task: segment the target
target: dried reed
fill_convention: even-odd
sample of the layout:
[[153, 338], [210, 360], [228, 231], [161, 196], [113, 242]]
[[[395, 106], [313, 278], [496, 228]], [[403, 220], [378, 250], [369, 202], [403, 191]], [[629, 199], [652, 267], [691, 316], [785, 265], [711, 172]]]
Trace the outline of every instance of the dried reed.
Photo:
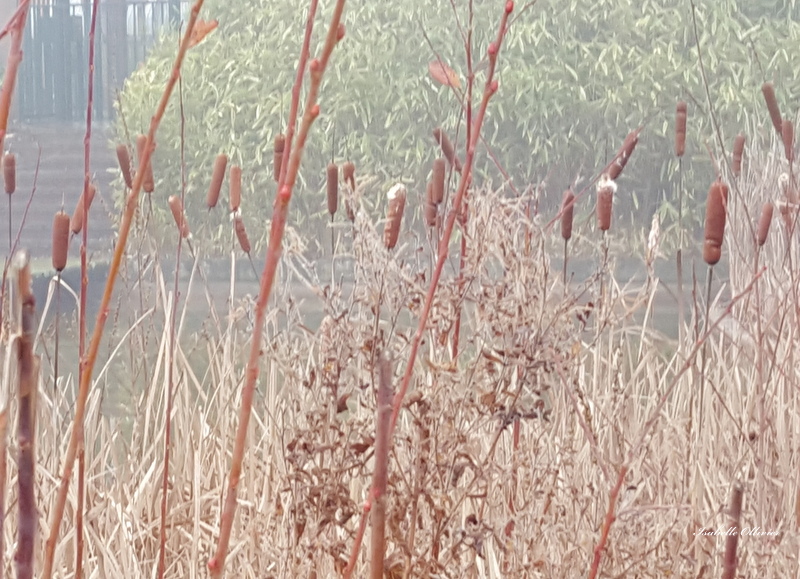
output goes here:
[[732, 175], [737, 178], [741, 175], [742, 162], [746, 140], [745, 136], [740, 133], [735, 137], [733, 146], [732, 159]]
[[251, 246], [245, 227], [242, 217], [239, 215], [234, 216], [234, 229], [239, 244], [244, 253], [250, 254]]
[[772, 202], [768, 201], [763, 205], [757, 228], [757, 243], [758, 247], [762, 247], [765, 243], [767, 239], [771, 224], [774, 210], [774, 206]]
[[762, 84], [761, 90], [766, 103], [771, 120], [776, 132], [780, 137], [782, 134], [782, 117], [775, 93], [774, 85], [770, 80]]
[[446, 172], [445, 158], [438, 158], [434, 160], [431, 180], [432, 194], [432, 200], [436, 205], [440, 204], [444, 200], [444, 196]]
[[14, 193], [16, 189], [16, 156], [12, 153], [6, 153], [3, 157], [3, 169], [5, 192], [10, 195]]
[[60, 273], [66, 266], [69, 246], [70, 222], [70, 217], [65, 212], [61, 211], [54, 215], [52, 230], [52, 262], [53, 268]]
[[19, 513], [17, 527], [17, 550], [15, 560], [18, 578], [31, 579], [34, 574], [35, 546], [38, 524], [38, 515], [36, 504], [35, 424], [37, 381], [36, 359], [33, 353], [33, 345], [36, 323], [35, 300], [32, 292], [29, 260], [27, 252], [23, 251], [15, 254], [14, 265], [17, 273], [19, 298], [21, 302], [20, 331], [17, 348], [18, 380], [18, 422], [17, 426], [19, 451], [18, 460], [18, 497]]
[[128, 149], [125, 144], [120, 143], [116, 147], [116, 154], [125, 185], [129, 190], [132, 186], [132, 171], [130, 157]]
[[706, 209], [703, 252], [703, 259], [708, 265], [713, 266], [720, 260], [726, 222], [726, 211], [728, 191], [727, 185], [720, 181], [716, 181], [711, 186], [708, 193]]
[[684, 155], [685, 151], [687, 120], [687, 114], [688, 110], [686, 101], [681, 100], [677, 103], [676, 112], [675, 137], [675, 155], [680, 158]]
[[791, 164], [794, 159], [794, 127], [792, 121], [788, 119], [783, 119], [782, 124], [781, 134], [784, 147], [785, 159]]
[[188, 238], [190, 234], [190, 229], [184, 213], [182, 199], [177, 195], [173, 195], [168, 198], [168, 203], [175, 222], [182, 238]]
[[327, 165], [326, 172], [326, 184], [327, 206], [328, 211], [332, 220], [338, 208], [338, 175], [339, 173], [338, 166], [332, 162]]
[[139, 134], [136, 138], [136, 145], [140, 166], [139, 170], [143, 172], [144, 177], [142, 183], [142, 189], [147, 193], [152, 193], [154, 190], [154, 176], [152, 168], [152, 151], [156, 144], [151, 145], [151, 150], [149, 155], [147, 156], [148, 164], [142, 169], [142, 161], [145, 157], [145, 148], [148, 140], [146, 135]]
[[90, 183], [88, 187], [88, 203], [85, 203], [85, 197], [84, 193], [81, 194], [71, 218], [71, 223], [70, 227], [73, 234], [79, 234], [83, 228], [84, 222], [84, 216], [90, 208], [97, 190], [94, 185]]
[[240, 208], [241, 198], [242, 174], [241, 166], [234, 165], [230, 167], [229, 178], [229, 199], [230, 211], [234, 213], [238, 212]]
[[273, 177], [276, 183], [280, 183], [281, 174], [281, 170], [286, 142], [286, 136], [281, 133], [274, 138], [273, 159]]
[[[356, 191], [355, 170], [355, 164], [351, 161], [347, 161], [342, 165], [343, 180], [350, 187], [351, 191]], [[351, 216], [350, 221], [354, 220]]]
[[608, 177], [611, 181], [615, 181], [619, 176], [627, 164], [638, 142], [638, 136], [641, 128], [637, 128], [629, 133], [626, 137], [615, 157], [606, 169]]
[[437, 127], [433, 131], [434, 138], [441, 148], [443, 154], [452, 167], [459, 173], [462, 169], [462, 165], [456, 154], [454, 146], [451, 140], [441, 127]]
[[599, 230], [604, 232], [609, 230], [611, 226], [613, 202], [613, 197], [617, 189], [616, 183], [610, 178], [608, 174], [604, 174], [598, 181], [597, 188], [597, 206], [596, 210], [598, 226]]
[[215, 159], [210, 182], [206, 198], [206, 204], [209, 209], [211, 209], [215, 207], [218, 201], [228, 161], [227, 155], [220, 153]]
[[387, 198], [388, 202], [386, 222], [384, 230], [384, 244], [387, 249], [392, 249], [396, 246], [401, 228], [406, 198], [406, 188], [401, 184], [395, 184], [387, 193]]
[[740, 532], [740, 522], [743, 499], [743, 488], [737, 484], [733, 489], [730, 503], [728, 507], [729, 523], [727, 528], [735, 530], [731, 533], [727, 533], [725, 543], [725, 548], [723, 556], [723, 568], [722, 579], [733, 579], [736, 577], [737, 563], [737, 551]]

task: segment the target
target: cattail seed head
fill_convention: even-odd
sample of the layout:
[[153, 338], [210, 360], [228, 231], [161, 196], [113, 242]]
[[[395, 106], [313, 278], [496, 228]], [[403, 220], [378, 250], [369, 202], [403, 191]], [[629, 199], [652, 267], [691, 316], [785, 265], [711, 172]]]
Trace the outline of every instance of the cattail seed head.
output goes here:
[[223, 154], [219, 154], [215, 159], [212, 173], [211, 180], [207, 194], [206, 203], [209, 209], [214, 208], [217, 204], [228, 161], [227, 155]]
[[181, 199], [178, 195], [173, 195], [168, 198], [168, 203], [174, 219], [182, 238], [187, 238], [190, 234], [190, 230], [183, 209], [183, 204]]
[[457, 156], [456, 157], [455, 149], [451, 140], [441, 127], [437, 127], [433, 131], [434, 138], [441, 148], [442, 152], [449, 163], [454, 167], [456, 171], [460, 172], [462, 167], [461, 163]]
[[709, 265], [715, 265], [720, 259], [726, 221], [726, 210], [728, 191], [728, 187], [720, 181], [716, 181], [711, 186], [708, 193], [705, 222], [703, 253], [703, 259]]
[[622, 172], [630, 158], [638, 142], [638, 136], [639, 130], [637, 129], [630, 132], [626, 137], [615, 158], [609, 166], [608, 169], [608, 176], [611, 181], [615, 181]]
[[761, 88], [768, 110], [772, 123], [777, 133], [781, 136], [782, 130], [782, 118], [778, 104], [773, 83], [768, 81], [764, 83]]
[[685, 101], [682, 100], [677, 103], [676, 112], [675, 141], [675, 153], [677, 157], [682, 157], [685, 151], [687, 116], [688, 109]]
[[760, 247], [764, 245], [767, 239], [773, 216], [774, 206], [772, 202], [768, 201], [763, 204], [761, 215], [759, 219], [757, 231], [757, 245]]
[[128, 189], [132, 189], [132, 172], [129, 152], [127, 146], [121, 143], [116, 146], [116, 153], [121, 172], [126, 186]]
[[433, 183], [429, 182], [426, 188], [426, 192], [424, 210], [423, 214], [425, 223], [428, 227], [435, 227], [437, 223], [438, 212], [437, 209], [437, 204], [435, 200], [435, 195], [433, 191]]
[[733, 146], [732, 161], [732, 168], [733, 176], [738, 178], [741, 173], [742, 161], [745, 144], [746, 139], [744, 135], [740, 133], [735, 137]]
[[249, 239], [247, 235], [244, 223], [240, 215], [236, 215], [234, 218], [234, 227], [238, 242], [241, 248], [246, 254], [250, 254], [251, 247]]
[[[152, 153], [151, 155], [143, 176], [142, 189], [147, 193], [152, 193], [154, 190], [154, 177], [152, 167]], [[146, 135], [138, 135], [136, 139], [137, 154], [140, 164], [143, 158], [147, 139]]]
[[230, 169], [229, 180], [229, 200], [231, 212], [236, 212], [240, 209], [241, 195], [241, 191], [242, 171], [240, 166], [236, 165], [232, 165]]
[[617, 188], [616, 183], [610, 178], [608, 174], [603, 174], [597, 184], [597, 211], [598, 226], [601, 231], [605, 231], [610, 230], [613, 204], [613, 197]]
[[781, 134], [784, 146], [785, 153], [785, 157], [789, 163], [792, 163], [794, 159], [794, 129], [792, 121], [788, 119], [783, 119]]
[[568, 189], [563, 193], [561, 209], [561, 235], [564, 240], [568, 240], [571, 238], [572, 232], [574, 212], [574, 204], [575, 196], [571, 189]]
[[338, 166], [332, 162], [327, 165], [326, 174], [326, 180], [327, 206], [329, 214], [333, 217], [338, 209]]
[[56, 271], [61, 272], [66, 266], [68, 254], [70, 226], [70, 216], [60, 210], [54, 217], [52, 231], [52, 265]]
[[281, 170], [286, 141], [286, 136], [283, 134], [279, 134], [274, 139], [273, 162], [273, 176], [276, 183], [280, 182]]
[[445, 158], [438, 158], [434, 160], [431, 180], [432, 194], [432, 201], [437, 205], [443, 201], [444, 197], [444, 192], [446, 172]]
[[[348, 161], [343, 164], [342, 170], [344, 183], [347, 183], [352, 191], [355, 191], [356, 187], [355, 176], [355, 166], [352, 161]], [[353, 218], [350, 219], [352, 222]]]
[[16, 159], [14, 153], [6, 153], [3, 158], [3, 170], [5, 190], [8, 195], [15, 193], [16, 183]]
[[396, 246], [400, 231], [406, 198], [406, 188], [401, 184], [396, 184], [387, 193], [388, 204], [387, 213], [387, 219], [384, 230], [384, 243], [386, 248], [390, 250]]
[[[83, 227], [84, 207], [84, 193], [82, 193], [79, 199], [71, 218], [70, 227], [73, 234], [77, 234], [80, 233]], [[90, 208], [96, 192], [96, 189], [94, 185], [90, 183], [88, 187], [88, 202], [86, 205], [86, 213]]]

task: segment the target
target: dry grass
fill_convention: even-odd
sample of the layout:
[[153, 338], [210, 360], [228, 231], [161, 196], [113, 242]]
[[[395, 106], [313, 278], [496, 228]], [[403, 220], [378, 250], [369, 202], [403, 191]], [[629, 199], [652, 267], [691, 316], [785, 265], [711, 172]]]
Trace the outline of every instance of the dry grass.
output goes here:
[[[615, 475], [638, 438], [705, 322], [695, 313], [683, 345], [661, 336], [648, 325], [656, 307], [665, 307], [656, 283], [623, 285], [609, 275], [602, 298], [600, 274], [565, 289], [549, 262], [558, 241], [527, 216], [530, 199], [484, 189], [471, 195], [463, 290], [452, 271], [443, 278], [389, 458], [386, 572], [415, 577], [576, 576], [588, 569]], [[326, 286], [302, 247], [287, 246], [283, 282], [263, 335], [265, 349], [229, 565], [237, 577], [335, 576], [346, 560], [372, 474], [378, 351], [403, 361], [432, 268], [432, 252], [415, 230], [406, 228], [393, 252], [384, 248], [379, 208], [359, 205], [344, 248], [336, 258], [345, 282]], [[798, 323], [782, 228], [776, 225], [758, 257], [766, 272], [708, 337], [705, 382], [694, 364], [682, 375], [630, 466], [602, 565], [604, 576], [692, 576], [698, 564], [715, 576], [722, 572], [725, 537], [695, 537], [700, 528], [727, 528], [726, 500], [737, 483], [745, 489], [740, 524], [780, 534], [739, 538], [739, 574], [785, 576], [795, 567], [798, 421], [794, 356]], [[159, 485], [167, 365], [173, 364], [176, 380], [167, 546], [167, 576], [200, 577], [213, 547], [243, 373], [251, 303], [236, 285], [237, 264], [233, 261], [227, 299], [199, 276], [203, 266], [198, 260], [185, 280], [181, 304], [169, 290], [170, 268], [152, 248], [153, 269], [129, 273], [128, 283], [142, 292], [143, 311], [121, 307], [107, 342], [107, 363], [98, 374], [87, 412], [86, 567], [91, 576], [140, 577], [152, 573], [158, 551]], [[731, 204], [725, 248], [740, 265], [721, 285], [713, 302], [724, 304], [753, 282], [756, 246], [751, 219], [773, 188], [779, 163], [773, 158], [750, 162], [766, 172], [749, 171], [737, 186], [742, 197]], [[67, 433], [65, 419], [75, 387], [71, 376], [62, 376], [56, 389], [44, 388], [39, 411], [37, 501], [43, 518], [52, 506]], [[119, 376], [137, 377], [121, 418], [103, 412], [103, 392], [119, 389]], [[69, 577], [73, 546], [72, 523], [64, 522], [56, 556], [56, 576]], [[690, 391], [705, 388], [702, 440], [690, 428]], [[458, 360], [450, 360], [448, 338], [457, 305], [462, 306], [462, 345]], [[169, 359], [167, 321], [173, 307], [180, 307], [176, 359]], [[211, 311], [198, 330], [185, 303], [204, 299]], [[306, 326], [308, 311], [321, 309], [325, 316], [312, 335]], [[5, 536], [15, 527], [13, 479]], [[364, 178], [357, 199], [378, 197]], [[65, 521], [73, 518], [76, 498], [71, 491]], [[151, 248], [145, 228], [136, 247]]]

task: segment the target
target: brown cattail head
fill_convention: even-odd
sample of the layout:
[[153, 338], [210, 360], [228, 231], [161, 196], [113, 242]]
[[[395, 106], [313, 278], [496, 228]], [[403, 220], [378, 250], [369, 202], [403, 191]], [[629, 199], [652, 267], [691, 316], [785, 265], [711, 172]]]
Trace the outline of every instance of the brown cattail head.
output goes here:
[[274, 139], [273, 162], [273, 176], [276, 183], [280, 181], [281, 169], [286, 142], [286, 138], [284, 134], [279, 134]]
[[758, 223], [757, 234], [757, 245], [760, 247], [764, 245], [767, 239], [773, 216], [774, 207], [772, 202], [767, 201], [763, 204], [761, 215]]
[[570, 240], [572, 233], [574, 210], [574, 204], [575, 196], [571, 189], [568, 189], [563, 193], [561, 209], [561, 235], [564, 240]]
[[798, 196], [791, 182], [789, 174], [783, 172], [778, 179], [778, 184], [783, 194], [783, 198], [778, 204], [779, 209], [787, 231], [793, 231], [794, 214], [798, 206]]
[[732, 161], [732, 168], [733, 176], [738, 178], [741, 173], [742, 161], [746, 139], [744, 135], [740, 133], [735, 138], [733, 146]]
[[240, 166], [236, 165], [232, 165], [230, 169], [229, 180], [229, 199], [231, 212], [236, 212], [240, 209], [241, 195], [241, 191], [242, 171]]
[[[355, 176], [355, 164], [351, 161], [346, 161], [342, 167], [343, 181], [349, 185], [351, 191], [355, 191], [356, 187]], [[350, 218], [351, 222], [354, 218]]]
[[234, 215], [234, 227], [237, 238], [241, 248], [246, 254], [250, 254], [251, 247], [241, 215]]
[[460, 172], [462, 166], [460, 161], [456, 155], [454, 146], [452, 142], [440, 126], [433, 130], [434, 138], [441, 148], [442, 152], [449, 163], [454, 167], [456, 171]]
[[401, 184], [396, 184], [387, 193], [388, 204], [387, 213], [387, 219], [384, 230], [384, 243], [387, 249], [393, 249], [396, 245], [401, 227], [406, 197], [406, 188]]
[[59, 211], [54, 217], [52, 231], [52, 264], [55, 270], [60, 272], [65, 268], [67, 261], [69, 243], [70, 223], [70, 217], [64, 211]]
[[722, 181], [716, 181], [710, 187], [707, 200], [703, 252], [703, 260], [710, 265], [715, 265], [720, 259], [726, 221], [726, 209], [728, 193], [728, 187]]
[[600, 178], [597, 184], [597, 212], [598, 226], [601, 231], [606, 231], [610, 229], [613, 203], [613, 197], [617, 189], [616, 183], [610, 178], [608, 174], [603, 174]]
[[126, 186], [128, 189], [132, 189], [132, 172], [129, 152], [127, 146], [124, 144], [118, 144], [116, 147], [116, 153], [121, 172]]
[[444, 192], [446, 172], [446, 163], [444, 158], [438, 158], [434, 160], [431, 180], [432, 194], [432, 201], [437, 205], [443, 201], [444, 197]]
[[16, 161], [14, 153], [6, 153], [3, 158], [3, 170], [5, 190], [8, 195], [15, 193], [16, 183]]
[[615, 181], [622, 172], [630, 158], [638, 142], [639, 129], [635, 129], [628, 134], [614, 159], [609, 166], [607, 170], [608, 176], [611, 181]]
[[[73, 234], [77, 234], [80, 233], [83, 227], [84, 207], [84, 193], [82, 193], [79, 199], [71, 218], [70, 227]], [[96, 189], [94, 185], [90, 183], [88, 187], [88, 202], [86, 205], [86, 210], [87, 214], [96, 192]]]
[[173, 195], [168, 198], [168, 203], [174, 219], [182, 238], [187, 238], [190, 234], [190, 230], [183, 209], [183, 204], [181, 199], [178, 195]]
[[785, 153], [785, 157], [789, 163], [792, 163], [794, 159], [794, 129], [792, 121], [788, 119], [783, 119], [781, 134], [784, 146]]
[[687, 103], [681, 100], [677, 103], [676, 112], [675, 139], [675, 153], [677, 157], [682, 157], [685, 152], [686, 131], [687, 119]]
[[214, 208], [217, 204], [228, 161], [227, 155], [223, 154], [219, 154], [215, 159], [212, 173], [211, 180], [207, 194], [206, 203], [209, 209]]
[[426, 192], [424, 210], [423, 214], [425, 223], [428, 227], [435, 227], [437, 223], [438, 212], [433, 189], [433, 183], [429, 182], [426, 188]]
[[[152, 193], [154, 190], [154, 177], [152, 167], [152, 155], [151, 153], [150, 160], [143, 175], [142, 188], [146, 193]], [[140, 164], [144, 155], [145, 146], [148, 138], [144, 135], [138, 135], [136, 139], [137, 154]]]
[[782, 130], [782, 118], [778, 104], [773, 83], [768, 81], [764, 83], [761, 88], [769, 113], [772, 123], [777, 133], [781, 136]]
[[333, 217], [338, 209], [338, 166], [332, 162], [327, 165], [326, 174], [326, 180], [327, 206], [329, 214]]

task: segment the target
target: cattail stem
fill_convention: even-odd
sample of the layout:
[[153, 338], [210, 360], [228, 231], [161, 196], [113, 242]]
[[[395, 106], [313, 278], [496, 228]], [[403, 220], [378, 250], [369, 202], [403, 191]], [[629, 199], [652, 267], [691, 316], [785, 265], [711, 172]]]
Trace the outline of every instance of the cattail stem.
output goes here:
[[378, 367], [380, 373], [376, 404], [376, 424], [374, 466], [371, 495], [372, 495], [371, 525], [370, 568], [370, 579], [383, 579], [384, 573], [385, 541], [386, 506], [386, 495], [388, 480], [389, 449], [391, 444], [390, 431], [390, 421], [392, 410], [393, 391], [391, 385], [392, 371], [390, 362], [383, 356]]
[[[736, 575], [737, 563], [737, 551], [739, 536], [739, 532], [727, 533], [723, 558], [723, 570], [722, 579], [734, 579]], [[733, 489], [730, 503], [728, 507], [729, 521], [729, 528], [739, 529], [743, 498], [743, 490], [741, 486], [737, 484]]]
[[36, 364], [33, 352], [33, 340], [36, 329], [35, 312], [35, 300], [32, 292], [30, 268], [27, 251], [16, 253], [14, 266], [17, 272], [18, 284], [18, 297], [21, 303], [20, 333], [17, 344], [18, 376], [18, 443], [19, 447], [18, 470], [18, 497], [19, 511], [17, 531], [17, 551], [15, 557], [17, 577], [23, 579], [32, 579], [34, 568], [34, 556], [38, 517], [35, 495], [35, 417], [37, 384], [36, 373]]

